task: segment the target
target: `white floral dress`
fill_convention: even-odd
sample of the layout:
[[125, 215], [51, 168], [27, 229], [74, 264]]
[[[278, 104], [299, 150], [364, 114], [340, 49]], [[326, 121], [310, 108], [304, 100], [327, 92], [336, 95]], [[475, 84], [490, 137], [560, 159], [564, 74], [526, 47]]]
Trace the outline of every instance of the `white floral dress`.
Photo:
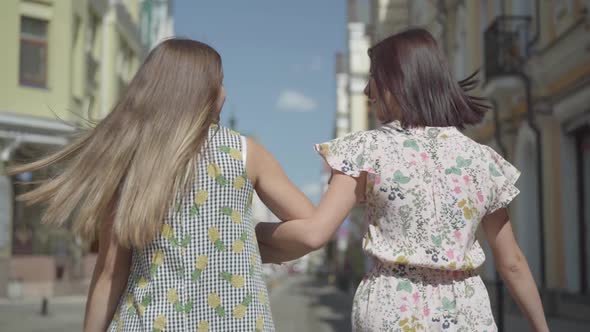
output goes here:
[[487, 291], [481, 279], [475, 271], [485, 260], [484, 252], [474, 237], [477, 227], [484, 216], [507, 205], [520, 192], [514, 185], [520, 173], [491, 148], [474, 142], [453, 127], [402, 128], [398, 122], [393, 122], [378, 129], [356, 133], [315, 146], [332, 168], [354, 177], [367, 172], [366, 200], [368, 229], [363, 240], [363, 250], [377, 262], [361, 283], [355, 295], [352, 319], [353, 331], [496, 331]]

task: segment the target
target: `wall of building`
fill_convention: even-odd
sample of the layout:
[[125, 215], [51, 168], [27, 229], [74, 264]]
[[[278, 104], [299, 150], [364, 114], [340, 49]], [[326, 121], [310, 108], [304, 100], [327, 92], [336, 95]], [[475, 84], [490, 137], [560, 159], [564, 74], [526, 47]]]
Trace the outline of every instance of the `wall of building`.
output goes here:
[[[62, 122], [80, 123], [89, 118], [96, 120], [107, 114], [137, 69], [145, 53], [139, 37], [139, 10], [138, 1], [78, 0], [7, 0], [0, 3], [0, 39], [4, 46], [0, 56], [0, 172], [0, 207], [4, 213], [0, 227], [0, 271], [0, 296], [6, 293], [7, 285], [19, 279], [32, 288], [28, 290], [34, 291], [36, 282], [18, 261], [36, 256], [43, 262], [54, 262], [55, 267], [64, 261], [63, 257], [53, 260], [53, 256], [69, 253], [68, 264], [82, 263], [80, 243], [65, 229], [49, 228], [40, 224], [41, 211], [39, 207], [30, 208], [14, 201], [15, 194], [22, 190], [13, 186], [16, 179], [5, 176], [5, 167], [19, 160], [32, 160], [67, 143], [67, 137], [75, 130]], [[22, 36], [26, 37], [26, 45], [45, 45], [45, 62], [40, 62], [46, 69], [46, 81], [34, 84], [21, 81], [20, 75], [22, 56], [29, 57], [33, 54], [30, 47], [23, 47]], [[20, 25], [23, 17], [45, 21], [47, 29], [44, 38], [38, 25], [33, 36], [22, 33], [28, 25]], [[18, 181], [39, 180], [48, 176], [47, 171], [41, 171], [26, 175]], [[81, 275], [81, 267], [79, 273], [72, 271], [71, 276]]]

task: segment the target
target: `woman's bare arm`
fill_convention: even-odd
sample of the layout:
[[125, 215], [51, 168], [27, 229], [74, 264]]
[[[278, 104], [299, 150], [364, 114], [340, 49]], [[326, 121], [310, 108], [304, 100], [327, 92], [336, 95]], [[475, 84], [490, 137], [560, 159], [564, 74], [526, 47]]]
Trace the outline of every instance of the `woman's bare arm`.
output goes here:
[[102, 222], [99, 231], [99, 251], [89, 291], [86, 307], [84, 323], [84, 332], [105, 332], [112, 319], [118, 304], [120, 298], [126, 286], [129, 274], [131, 262], [131, 250], [127, 248], [122, 247], [118, 242], [112, 231], [114, 218], [110, 217]]
[[534, 331], [540, 332], [549, 331], [538, 290], [526, 260], [514, 237], [508, 214], [506, 209], [501, 209], [492, 213], [485, 217], [482, 224], [488, 241], [493, 251], [497, 269], [524, 315], [526, 317]]

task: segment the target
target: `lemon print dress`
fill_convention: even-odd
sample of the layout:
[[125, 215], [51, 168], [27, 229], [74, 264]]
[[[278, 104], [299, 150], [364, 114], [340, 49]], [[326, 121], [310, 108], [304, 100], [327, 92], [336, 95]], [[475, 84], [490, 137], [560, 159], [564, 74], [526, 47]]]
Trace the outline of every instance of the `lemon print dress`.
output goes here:
[[251, 215], [251, 205], [253, 194], [253, 186], [246, 175], [245, 168], [246, 143], [243, 135], [226, 128], [214, 125], [210, 128], [208, 139], [199, 158], [196, 180], [193, 187], [185, 196], [180, 198], [163, 222], [160, 235], [148, 246], [142, 250], [133, 250], [132, 265], [126, 289], [121, 298], [109, 331], [195, 331], [200, 332], [213, 331], [258, 332], [275, 331], [268, 302], [267, 288], [262, 275], [262, 268]]

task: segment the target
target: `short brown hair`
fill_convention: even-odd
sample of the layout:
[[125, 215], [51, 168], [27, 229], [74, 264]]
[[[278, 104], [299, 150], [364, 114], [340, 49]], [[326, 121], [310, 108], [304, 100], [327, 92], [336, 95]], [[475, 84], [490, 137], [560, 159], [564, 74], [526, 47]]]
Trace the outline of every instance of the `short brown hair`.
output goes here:
[[[468, 95], [467, 92], [475, 88], [478, 83], [476, 78], [477, 72], [458, 82], [453, 78], [446, 58], [438, 46], [436, 41], [428, 31], [418, 28], [414, 28], [390, 36], [369, 49], [369, 55], [371, 59], [371, 73], [375, 81], [380, 99], [384, 101], [383, 94], [387, 91], [396, 99], [401, 115], [401, 123], [403, 127], [421, 127], [425, 126], [440, 127], [452, 126], [462, 128], [466, 125], [479, 123], [489, 108], [486, 99]], [[383, 107], [385, 122], [389, 122], [395, 120], [390, 104]]]

